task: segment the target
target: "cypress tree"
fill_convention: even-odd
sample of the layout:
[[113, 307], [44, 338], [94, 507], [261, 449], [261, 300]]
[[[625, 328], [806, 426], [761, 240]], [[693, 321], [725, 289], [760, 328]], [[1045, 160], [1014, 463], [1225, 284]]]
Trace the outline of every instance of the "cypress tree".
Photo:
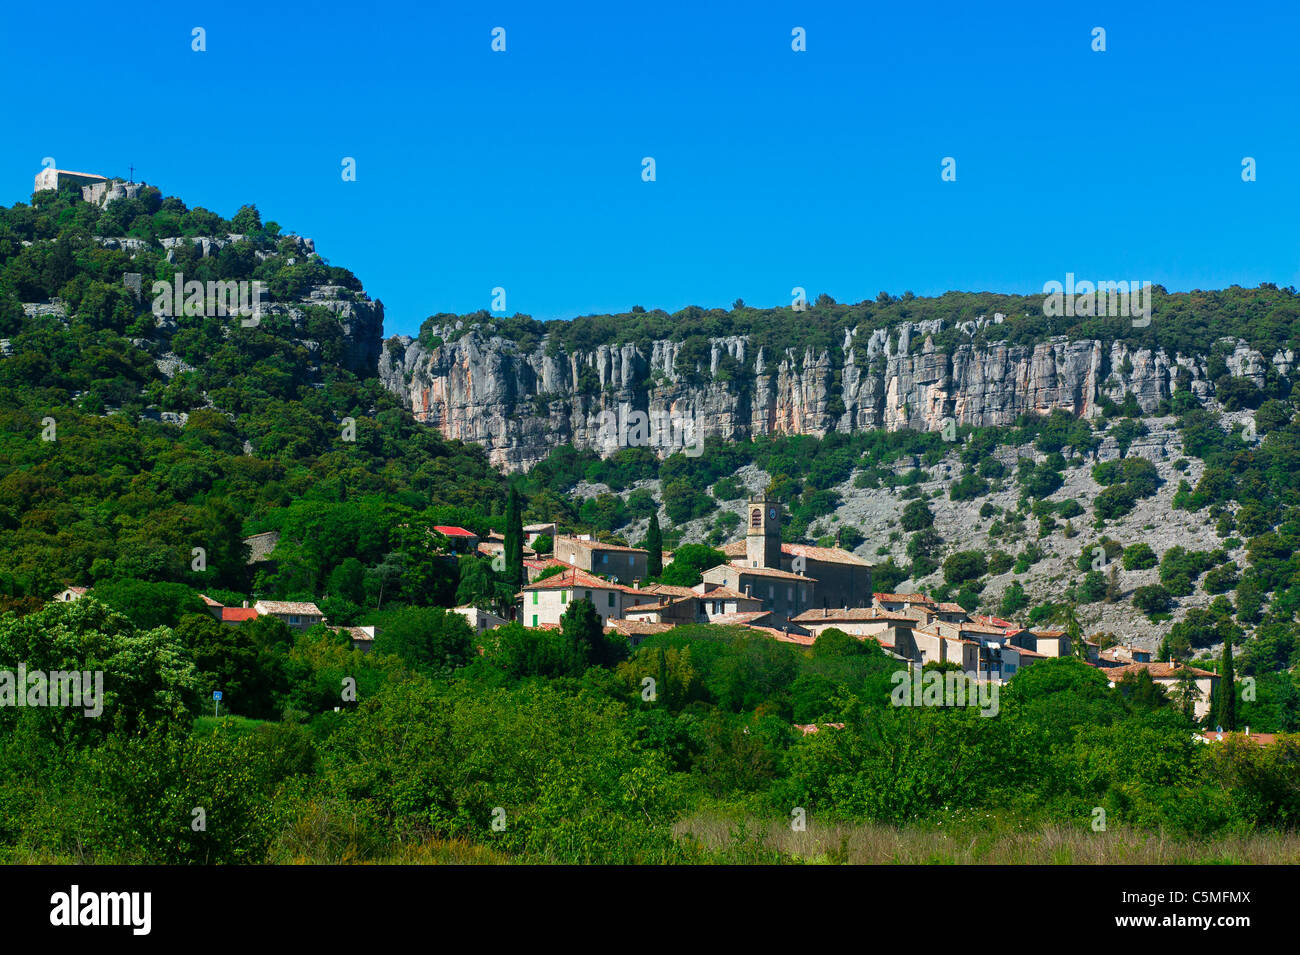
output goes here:
[[1227, 636], [1224, 646], [1218, 693], [1216, 720], [1218, 725], [1229, 731], [1235, 730], [1236, 717], [1235, 710], [1235, 675], [1231, 637]]
[[663, 573], [662, 554], [662, 534], [658, 520], [657, 511], [651, 515], [645, 541], [645, 546], [648, 552], [647, 565], [647, 576], [651, 578], [657, 578]]
[[510, 486], [508, 496], [506, 526], [504, 533], [505, 567], [506, 582], [513, 587], [522, 586], [524, 577], [523, 568], [523, 541], [522, 518], [518, 494], [514, 486]]

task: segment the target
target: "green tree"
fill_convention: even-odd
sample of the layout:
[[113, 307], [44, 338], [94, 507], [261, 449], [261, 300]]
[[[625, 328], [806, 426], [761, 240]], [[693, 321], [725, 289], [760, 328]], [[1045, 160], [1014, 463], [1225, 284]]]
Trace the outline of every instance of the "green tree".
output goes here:
[[651, 514], [645, 540], [644, 546], [648, 553], [647, 562], [647, 576], [652, 579], [658, 579], [663, 572], [662, 552], [663, 548], [663, 541], [661, 529], [658, 520], [657, 512]]
[[522, 516], [518, 492], [512, 484], [508, 493], [506, 523], [504, 534], [505, 581], [509, 586], [517, 588], [524, 584]]
[[1232, 640], [1230, 635], [1224, 642], [1218, 690], [1213, 721], [1226, 730], [1236, 730], [1236, 692]]
[[496, 608], [500, 603], [500, 594], [492, 575], [490, 562], [475, 555], [465, 554], [458, 559], [458, 567], [460, 578], [455, 597], [458, 606], [473, 606], [484, 610]]
[[464, 616], [453, 611], [435, 607], [409, 607], [383, 615], [380, 619], [372, 653], [393, 653], [413, 667], [431, 673], [449, 673], [474, 659], [473, 634]]
[[934, 522], [933, 514], [927, 502], [918, 498], [910, 502], [903, 510], [900, 520], [902, 529], [908, 532], [920, 531], [932, 526]]
[[699, 544], [686, 544], [678, 547], [673, 554], [673, 561], [660, 575], [661, 582], [674, 586], [692, 587], [701, 582], [703, 571], [726, 562], [726, 555], [721, 551]]

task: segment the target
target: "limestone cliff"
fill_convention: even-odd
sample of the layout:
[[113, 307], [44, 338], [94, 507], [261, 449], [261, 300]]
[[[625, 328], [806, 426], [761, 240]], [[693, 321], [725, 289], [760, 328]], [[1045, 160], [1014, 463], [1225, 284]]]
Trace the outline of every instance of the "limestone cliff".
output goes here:
[[[508, 470], [527, 469], [563, 443], [611, 454], [619, 447], [619, 436], [606, 426], [610, 416], [643, 412], [652, 420], [689, 421], [685, 442], [712, 435], [731, 440], [773, 433], [825, 434], [831, 430], [938, 429], [948, 416], [959, 424], [1008, 425], [1025, 412], [1043, 414], [1059, 408], [1084, 417], [1098, 412], [1101, 395], [1119, 403], [1128, 391], [1149, 412], [1183, 383], [1201, 401], [1213, 395], [1204, 356], [1172, 355], [1091, 340], [1054, 339], [1032, 346], [962, 344], [946, 353], [934, 347], [939, 321], [908, 323], [861, 338], [848, 332], [841, 347], [829, 351], [774, 354], [752, 347], [747, 335], [712, 339], [709, 366], [683, 370], [677, 361], [679, 341], [608, 345], [570, 355], [549, 339], [528, 352], [506, 339], [456, 327], [435, 330], [444, 342], [430, 349], [404, 335], [388, 339], [379, 357], [379, 377], [422, 421], [439, 428], [447, 437], [485, 445], [493, 462]], [[1290, 351], [1268, 358], [1238, 342], [1226, 362], [1231, 373], [1262, 384], [1268, 363], [1287, 376], [1294, 360]], [[649, 445], [662, 453], [683, 445], [683, 431], [652, 427]]]

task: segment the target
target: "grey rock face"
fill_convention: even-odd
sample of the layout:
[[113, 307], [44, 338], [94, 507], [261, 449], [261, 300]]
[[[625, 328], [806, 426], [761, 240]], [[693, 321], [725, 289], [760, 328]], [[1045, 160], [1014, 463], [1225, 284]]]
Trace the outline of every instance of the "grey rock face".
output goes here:
[[[842, 347], [821, 352], [773, 354], [753, 346], [746, 335], [712, 339], [709, 364], [688, 375], [676, 366], [680, 342], [607, 345], [569, 355], [551, 341], [523, 353], [514, 342], [459, 327], [435, 330], [445, 342], [430, 350], [405, 335], [389, 339], [377, 358], [380, 378], [418, 418], [452, 438], [485, 445], [492, 461], [510, 471], [528, 468], [564, 443], [610, 453], [619, 447], [604, 423], [637, 412], [691, 423], [694, 435], [735, 440], [759, 435], [906, 428], [936, 431], [949, 416], [959, 424], [1005, 427], [1023, 413], [1046, 414], [1058, 408], [1083, 417], [1100, 413], [1103, 396], [1119, 404], [1129, 392], [1147, 413], [1183, 384], [1201, 401], [1213, 395], [1203, 356], [1172, 355], [1092, 340], [1055, 339], [1032, 346], [962, 344], [947, 354], [934, 348], [933, 336], [943, 329], [940, 321], [924, 321], [876, 331], [861, 339], [849, 332]], [[1294, 356], [1280, 353], [1269, 358], [1235, 341], [1228, 370], [1262, 385], [1267, 365], [1289, 372]], [[651, 434], [649, 445], [663, 454], [683, 444], [672, 436]], [[743, 373], [718, 373], [727, 355]]]

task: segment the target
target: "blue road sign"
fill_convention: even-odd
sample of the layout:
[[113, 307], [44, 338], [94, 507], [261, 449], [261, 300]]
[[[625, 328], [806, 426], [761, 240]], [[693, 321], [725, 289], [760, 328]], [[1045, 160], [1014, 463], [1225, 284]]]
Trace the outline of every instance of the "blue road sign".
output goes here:
[[222, 698], [222, 691], [213, 691], [213, 699], [219, 702]]

